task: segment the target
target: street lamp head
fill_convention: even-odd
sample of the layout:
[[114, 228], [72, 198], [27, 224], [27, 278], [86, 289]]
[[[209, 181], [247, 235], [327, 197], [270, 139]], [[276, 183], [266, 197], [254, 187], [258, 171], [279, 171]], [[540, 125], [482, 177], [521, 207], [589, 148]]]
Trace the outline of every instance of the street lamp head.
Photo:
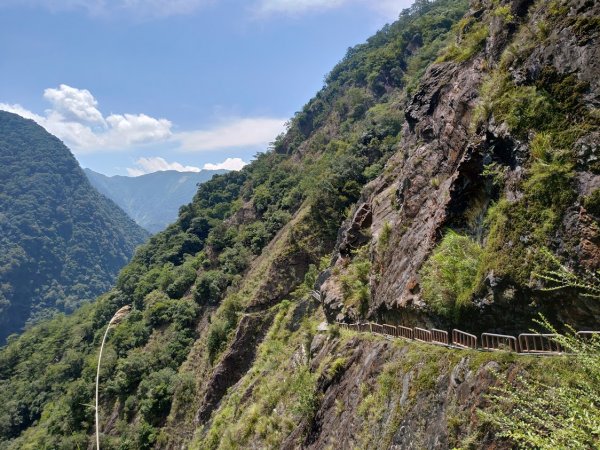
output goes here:
[[128, 315], [131, 310], [131, 306], [130, 305], [126, 305], [122, 307], [114, 314], [114, 315], [110, 321], [108, 326], [114, 326], [118, 324]]

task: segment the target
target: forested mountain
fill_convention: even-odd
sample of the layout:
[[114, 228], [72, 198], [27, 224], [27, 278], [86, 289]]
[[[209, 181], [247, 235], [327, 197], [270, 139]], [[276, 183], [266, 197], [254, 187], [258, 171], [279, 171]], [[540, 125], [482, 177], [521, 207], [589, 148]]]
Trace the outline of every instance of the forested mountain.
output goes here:
[[163, 230], [171, 223], [177, 219], [179, 208], [191, 201], [197, 190], [197, 185], [210, 179], [213, 175], [225, 173], [225, 170], [193, 172], [161, 171], [135, 177], [119, 176], [108, 176], [95, 172], [90, 169], [83, 169], [90, 182], [99, 192], [113, 201], [119, 206], [140, 226], [152, 233], [156, 233]]
[[92, 188], [72, 154], [61, 142], [32, 121], [0, 110], [0, 345], [10, 333], [19, 332], [26, 323], [39, 321], [59, 311], [71, 312], [83, 302], [91, 300], [111, 287], [118, 272], [130, 260], [136, 246], [144, 242], [149, 235], [127, 217], [115, 204], [102, 196]]
[[600, 329], [597, 271], [600, 267], [598, 138], [600, 5], [587, 0], [420, 0], [366, 42], [351, 49], [327, 77], [325, 85], [291, 121], [288, 131], [244, 170], [217, 176], [201, 185], [192, 202], [180, 209], [178, 220], [143, 246], [120, 274], [114, 288], [70, 316], [57, 318], [30, 329], [0, 352], [0, 448], [90, 448], [94, 429], [93, 395], [98, 348], [107, 323], [120, 306], [133, 305], [132, 313], [110, 332], [100, 375], [100, 412], [102, 448], [139, 449], [324, 448], [423, 449], [468, 448], [594, 448], [598, 446], [600, 370], [596, 353], [540, 358], [509, 353], [452, 349], [341, 330], [333, 323], [363, 321], [474, 332], [519, 333], [539, 326], [534, 321], [540, 311], [558, 328]]

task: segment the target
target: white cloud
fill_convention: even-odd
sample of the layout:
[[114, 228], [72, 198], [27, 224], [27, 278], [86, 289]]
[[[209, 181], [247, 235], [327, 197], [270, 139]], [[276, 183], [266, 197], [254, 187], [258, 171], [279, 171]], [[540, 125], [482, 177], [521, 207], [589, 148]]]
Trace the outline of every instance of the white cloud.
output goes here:
[[262, 16], [269, 16], [277, 14], [292, 15], [298, 15], [310, 12], [321, 12], [342, 7], [362, 4], [388, 20], [394, 20], [398, 18], [400, 12], [414, 3], [414, 0], [258, 0], [254, 8], [257, 13]]
[[181, 172], [201, 172], [200, 168], [192, 166], [186, 166], [177, 162], [170, 163], [160, 157], [142, 157], [137, 160], [135, 164], [139, 167], [133, 168], [127, 168], [127, 171], [130, 176], [136, 176], [161, 171], [173, 170]]
[[216, 164], [208, 163], [203, 166], [203, 170], [231, 170], [236, 171], [241, 170], [244, 166], [249, 164], [245, 162], [240, 158], [228, 158], [221, 163]]
[[128, 176], [133, 177], [142, 176], [140, 175], [144, 175], [148, 172], [146, 172], [144, 170], [136, 168], [127, 168], [126, 171], [127, 169]]
[[23, 107], [19, 104], [14, 104], [0, 103], [0, 110], [9, 112], [20, 115], [22, 117], [33, 120], [40, 124], [45, 120], [45, 118], [30, 111]]
[[156, 119], [144, 114], [136, 115], [132, 114], [116, 115], [114, 114], [107, 117], [106, 121], [109, 125], [109, 134], [106, 136], [108, 145], [116, 145], [124, 139], [127, 145], [143, 143], [150, 141], [163, 141], [171, 136], [171, 122], [165, 119]]
[[266, 146], [275, 139], [277, 135], [284, 131], [286, 120], [273, 118], [260, 117], [258, 118], [245, 118], [232, 120], [213, 129], [179, 133], [175, 136], [175, 140], [179, 141], [181, 149], [185, 151], [201, 151], [240, 147], [261, 146]]
[[17, 104], [0, 103], [0, 109], [15, 113], [33, 120], [61, 139], [77, 154], [90, 153], [102, 151], [125, 151], [149, 144], [161, 143], [188, 152], [195, 152], [260, 146], [266, 148], [285, 127], [285, 119], [263, 117], [231, 119], [209, 128], [176, 133], [172, 132], [172, 122], [163, 118], [159, 119], [143, 114], [112, 114], [105, 117], [98, 108], [98, 103], [89, 90], [75, 88], [62, 84], [56, 89], [45, 89], [44, 98], [50, 102], [52, 107], [41, 116]]
[[87, 90], [74, 88], [64, 84], [61, 84], [58, 89], [49, 88], [44, 91], [44, 98], [52, 104], [54, 112], [61, 114], [65, 119], [79, 121], [106, 126], [103, 116], [96, 107], [98, 103], [91, 93]]
[[44, 97], [51, 104], [51, 108], [45, 111], [44, 116], [32, 112], [18, 104], [11, 104], [0, 103], [0, 109], [15, 113], [33, 120], [61, 139], [77, 153], [87, 153], [100, 150], [124, 150], [133, 146], [166, 141], [172, 137], [171, 122], [165, 119], [157, 119], [144, 114], [114, 114], [104, 117], [97, 107], [98, 103], [89, 90], [75, 88], [61, 83], [58, 89], [49, 88], [44, 91]]
[[297, 14], [316, 10], [320, 11], [337, 8], [348, 2], [348, 0], [261, 0], [258, 4], [258, 12], [267, 15], [276, 13]]
[[199, 167], [184, 165], [178, 162], [167, 162], [163, 157], [142, 157], [135, 161], [136, 167], [126, 169], [129, 176], [138, 176], [159, 171], [164, 171], [173, 170], [181, 172], [199, 172], [202, 170], [230, 170], [237, 171], [242, 169], [247, 163], [240, 158], [227, 158], [223, 162], [215, 164], [211, 163], [205, 163], [201, 170]]

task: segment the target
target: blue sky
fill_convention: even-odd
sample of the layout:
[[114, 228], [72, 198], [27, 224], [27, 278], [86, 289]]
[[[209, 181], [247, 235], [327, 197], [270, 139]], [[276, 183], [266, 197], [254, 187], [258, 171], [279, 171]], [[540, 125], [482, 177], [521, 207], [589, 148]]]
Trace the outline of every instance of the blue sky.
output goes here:
[[319, 90], [326, 74], [344, 55], [347, 48], [362, 42], [384, 24], [393, 21], [410, 0], [0, 0], [0, 109], [12, 111], [35, 120], [66, 143], [83, 166], [107, 174], [135, 175], [164, 169], [189, 170], [220, 167], [238, 168], [267, 146], [283, 128], [283, 124]]

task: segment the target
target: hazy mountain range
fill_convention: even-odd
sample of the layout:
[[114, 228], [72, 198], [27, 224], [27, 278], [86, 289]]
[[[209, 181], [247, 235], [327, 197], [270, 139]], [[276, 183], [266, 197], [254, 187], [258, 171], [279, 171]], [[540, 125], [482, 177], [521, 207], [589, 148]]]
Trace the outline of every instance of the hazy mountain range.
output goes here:
[[116, 203], [140, 226], [152, 233], [160, 232], [177, 219], [179, 207], [190, 202], [197, 190], [197, 185], [210, 179], [215, 174], [225, 173], [225, 170], [193, 172], [161, 171], [135, 177], [121, 176], [107, 176], [86, 168], [84, 171], [92, 185], [101, 193]]

